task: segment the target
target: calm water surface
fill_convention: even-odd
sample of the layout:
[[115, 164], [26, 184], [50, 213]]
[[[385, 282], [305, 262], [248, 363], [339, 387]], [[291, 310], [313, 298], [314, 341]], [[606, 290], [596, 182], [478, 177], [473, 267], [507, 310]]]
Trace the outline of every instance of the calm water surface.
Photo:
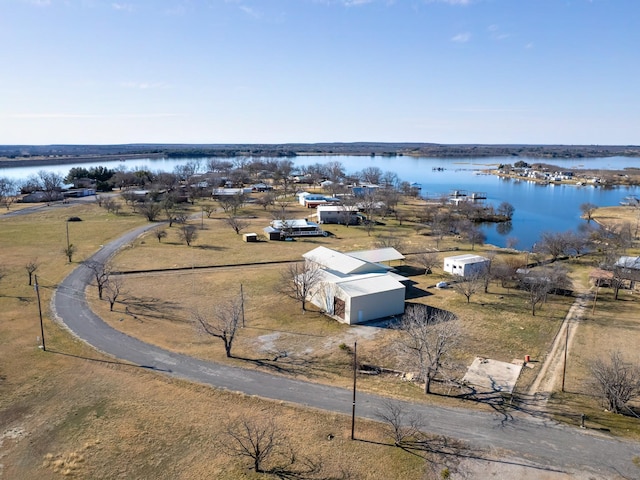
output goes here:
[[[335, 161], [342, 163], [349, 174], [367, 167], [376, 166], [382, 170], [395, 172], [401, 180], [421, 183], [423, 196], [436, 196], [456, 190], [486, 193], [488, 203], [496, 205], [506, 200], [516, 208], [510, 230], [504, 231], [504, 226], [488, 225], [483, 227], [489, 244], [504, 247], [508, 237], [518, 238], [517, 249], [530, 249], [544, 231], [558, 232], [577, 229], [584, 220], [580, 220], [580, 204], [588, 202], [601, 206], [616, 206], [627, 195], [640, 195], [640, 189], [623, 187], [606, 189], [587, 186], [580, 187], [571, 185], [541, 185], [531, 182], [507, 180], [495, 176], [477, 174], [485, 169], [492, 168], [501, 163], [512, 162], [517, 159], [503, 157], [474, 159], [447, 159], [403, 157], [319, 156], [305, 156], [291, 159], [298, 166]], [[23, 180], [43, 169], [65, 175], [72, 167], [83, 167], [88, 168], [101, 165], [112, 169], [121, 168], [131, 170], [143, 168], [153, 171], [172, 171], [176, 165], [180, 165], [194, 159], [139, 159], [120, 162], [98, 162], [39, 167], [0, 168], [0, 176]], [[585, 168], [606, 170], [640, 166], [640, 159], [628, 157], [608, 157], [605, 158], [553, 160], [553, 164], [563, 168]], [[539, 159], [521, 159], [533, 163]], [[207, 161], [202, 160], [203, 167]]]

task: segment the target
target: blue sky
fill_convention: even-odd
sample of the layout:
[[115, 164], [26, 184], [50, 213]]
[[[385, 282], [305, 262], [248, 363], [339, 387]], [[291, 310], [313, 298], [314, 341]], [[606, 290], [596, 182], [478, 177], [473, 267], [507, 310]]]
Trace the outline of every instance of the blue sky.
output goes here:
[[264, 143], [358, 141], [464, 143], [640, 144], [640, 1], [629, 0], [0, 0], [0, 144], [101, 144], [151, 142], [174, 143]]

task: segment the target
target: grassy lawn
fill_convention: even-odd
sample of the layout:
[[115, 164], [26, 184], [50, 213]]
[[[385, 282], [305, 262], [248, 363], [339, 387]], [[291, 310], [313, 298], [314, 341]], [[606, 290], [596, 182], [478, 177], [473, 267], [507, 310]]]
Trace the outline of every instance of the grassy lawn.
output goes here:
[[[449, 460], [433, 455], [434, 463], [392, 447], [379, 424], [358, 421], [357, 437], [367, 441], [349, 441], [350, 419], [233, 394], [169, 378], [119, 363], [86, 346], [50, 320], [49, 304], [52, 290], [64, 276], [101, 246], [146, 220], [123, 209], [120, 215], [109, 214], [92, 203], [42, 211], [22, 217], [0, 219], [0, 246], [3, 252], [2, 270], [6, 275], [0, 282], [0, 422], [4, 427], [2, 472], [6, 478], [192, 478], [257, 479], [242, 460], [225, 455], [218, 446], [228, 417], [276, 418], [300, 457], [320, 458], [326, 478], [339, 478], [345, 465], [355, 479], [437, 478]], [[197, 335], [190, 321], [193, 309], [211, 313], [221, 300], [236, 295], [242, 285], [246, 300], [247, 326], [239, 332], [232, 363], [338, 385], [349, 386], [351, 355], [345, 347], [357, 340], [359, 357], [365, 362], [400, 369], [392, 345], [394, 330], [366, 326], [346, 327], [314, 311], [301, 315], [300, 305], [278, 293], [281, 265], [192, 269], [188, 267], [299, 259], [301, 254], [321, 244], [344, 251], [372, 248], [380, 236], [402, 231], [403, 252], [419, 252], [435, 246], [435, 239], [418, 233], [411, 223], [400, 225], [389, 217], [369, 235], [362, 228], [325, 226], [332, 236], [289, 242], [246, 243], [227, 226], [219, 213], [191, 223], [205, 226], [192, 248], [180, 243], [174, 226], [162, 243], [149, 233], [113, 258], [117, 270], [187, 267], [182, 271], [124, 275], [126, 293], [111, 313], [107, 301], [98, 301], [95, 285], [86, 290], [92, 307], [112, 325], [128, 333], [170, 349], [218, 361], [226, 361], [221, 342]], [[528, 355], [542, 359], [573, 299], [553, 296], [533, 318], [521, 293], [491, 284], [487, 293], [473, 295], [470, 303], [451, 289], [435, 289], [436, 282], [446, 278], [439, 267], [429, 276], [414, 268], [410, 254], [403, 267], [412, 274], [416, 295], [410, 300], [450, 310], [460, 318], [465, 336], [455, 355], [460, 375], [476, 355], [507, 361]], [[575, 421], [575, 412], [586, 411], [594, 428], [607, 428], [617, 434], [635, 434], [627, 418], [602, 413], [586, 384], [589, 360], [598, 352], [615, 345], [633, 350], [638, 314], [636, 296], [624, 293], [616, 303], [602, 290], [594, 314], [581, 323], [568, 368], [568, 393], [551, 398], [562, 421]], [[420, 388], [391, 376], [362, 376], [359, 388], [396, 396], [450, 404], [457, 402], [438, 395], [425, 399]], [[37, 303], [24, 266], [36, 259], [44, 313], [47, 354], [38, 349], [39, 324]], [[248, 231], [260, 232], [271, 218], [261, 208], [248, 207], [241, 213], [252, 219]], [[65, 257], [67, 218], [78, 215], [83, 221], [68, 223], [70, 242], [78, 248], [71, 265]], [[574, 277], [581, 282], [587, 279], [587, 262], [572, 265]], [[467, 247], [447, 238], [439, 248]], [[533, 379], [529, 371], [521, 380], [525, 384]], [[310, 211], [296, 207], [296, 214], [304, 216]], [[491, 248], [475, 247], [478, 254]]]
[[[257, 366], [318, 381], [350, 385], [350, 358], [340, 346], [358, 340], [361, 361], [402, 371], [393, 347], [397, 331], [369, 326], [348, 327], [312, 311], [303, 315], [298, 304], [280, 293], [282, 265], [264, 265], [200, 269], [194, 267], [299, 260], [302, 254], [320, 245], [344, 251], [373, 248], [380, 237], [395, 236], [401, 240], [404, 252], [419, 252], [435, 247], [434, 239], [419, 232], [411, 222], [400, 224], [392, 218], [383, 219], [385, 225], [376, 227], [370, 236], [362, 227], [324, 225], [331, 236], [301, 239], [291, 242], [265, 241], [247, 244], [225, 224], [223, 214], [219, 212], [193, 223], [202, 227], [196, 244], [189, 247], [179, 241], [176, 227], [169, 228], [167, 237], [160, 243], [150, 232], [113, 259], [114, 269], [125, 272], [151, 268], [184, 269], [179, 271], [124, 275], [126, 294], [110, 313], [107, 302], [98, 302], [95, 288], [88, 289], [93, 308], [114, 327], [151, 343], [199, 357], [226, 361], [221, 341], [197, 335], [191, 321], [194, 309], [214, 315], [217, 302], [238, 294], [242, 285], [246, 301], [246, 328], [241, 330], [234, 345], [235, 364]], [[438, 267], [433, 275], [423, 275], [413, 263], [410, 254], [401, 268], [410, 273], [416, 295], [411, 301], [452, 311], [459, 317], [464, 334], [455, 355], [457, 364], [456, 375], [460, 379], [476, 355], [509, 362], [529, 355], [533, 358], [543, 358], [572, 302], [573, 298], [551, 296], [549, 302], [533, 317], [522, 292], [491, 285], [488, 292], [474, 295], [470, 303], [452, 289], [435, 289], [436, 282], [448, 279]], [[394, 394], [420, 395], [419, 386], [413, 392], [401, 381], [381, 382], [377, 379], [364, 381], [363, 387]], [[271, 220], [262, 209], [248, 206], [242, 213], [253, 223], [246, 231], [258, 231]], [[452, 238], [440, 242], [440, 249], [461, 248]], [[296, 206], [292, 217], [307, 215], [310, 210]], [[523, 386], [533, 380], [533, 373], [522, 378]], [[474, 249], [481, 254], [492, 247], [487, 246]], [[451, 253], [441, 252], [440, 259]], [[514, 255], [502, 251], [499, 255]]]

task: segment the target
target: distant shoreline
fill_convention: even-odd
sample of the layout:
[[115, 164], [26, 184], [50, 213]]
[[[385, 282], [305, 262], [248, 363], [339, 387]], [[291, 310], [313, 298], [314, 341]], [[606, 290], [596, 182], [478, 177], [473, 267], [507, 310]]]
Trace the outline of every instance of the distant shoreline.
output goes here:
[[0, 168], [13, 168], [39, 166], [61, 165], [79, 163], [89, 163], [105, 161], [123, 161], [145, 158], [164, 158], [166, 155], [158, 154], [131, 154], [127, 155], [96, 155], [78, 156], [47, 158], [34, 158], [0, 159]]
[[512, 163], [521, 159], [535, 159], [549, 163], [559, 159], [597, 158], [617, 156], [640, 157], [640, 146], [559, 145], [492, 145], [470, 144], [450, 145], [427, 143], [381, 143], [358, 142], [354, 143], [278, 144], [162, 144], [94, 145], [77, 145], [21, 146], [0, 145], [0, 168], [58, 165], [83, 162], [122, 161], [144, 158], [215, 158], [254, 157], [293, 158], [299, 156], [363, 156], [393, 158], [402, 156], [432, 158], [504, 158], [506, 163]]

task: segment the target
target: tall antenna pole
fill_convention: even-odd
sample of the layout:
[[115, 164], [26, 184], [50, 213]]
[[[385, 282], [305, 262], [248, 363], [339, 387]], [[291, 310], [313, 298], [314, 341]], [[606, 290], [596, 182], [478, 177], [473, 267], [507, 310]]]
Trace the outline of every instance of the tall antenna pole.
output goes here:
[[351, 440], [355, 439], [354, 431], [355, 429], [355, 419], [356, 397], [356, 389], [357, 367], [357, 340], [354, 344], [354, 353], [353, 376], [353, 390], [352, 411], [351, 434]]
[[43, 322], [41, 305], [37, 275], [35, 275], [35, 282], [34, 287], [36, 291], [37, 295], [39, 315], [42, 344], [42, 347], [43, 351], [46, 351], [45, 339], [44, 335]]

